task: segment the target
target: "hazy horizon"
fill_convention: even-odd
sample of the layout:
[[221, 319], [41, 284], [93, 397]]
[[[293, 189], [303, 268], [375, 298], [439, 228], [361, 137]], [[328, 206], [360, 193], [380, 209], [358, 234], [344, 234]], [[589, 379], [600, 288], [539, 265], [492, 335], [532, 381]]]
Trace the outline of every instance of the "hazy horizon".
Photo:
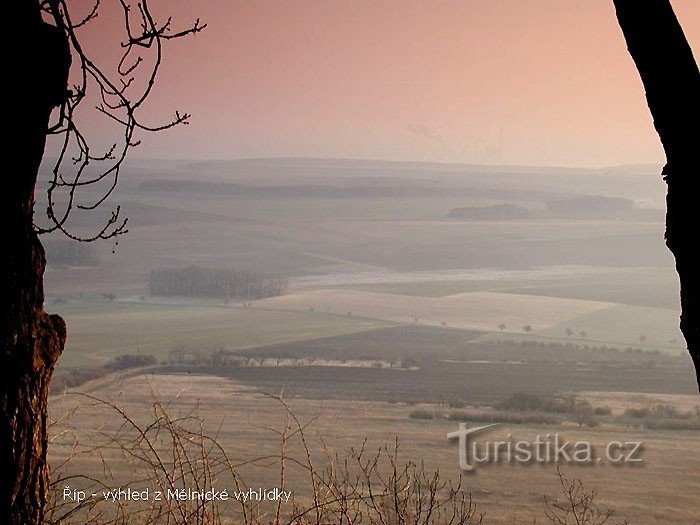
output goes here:
[[[509, 163], [429, 160], [395, 159], [376, 157], [284, 155], [274, 155], [217, 157], [141, 155], [138, 149], [126, 159], [125, 166], [149, 163], [225, 163], [275, 161], [320, 161], [365, 162], [394, 164], [410, 164], [430, 166], [430, 165], [464, 167], [515, 168], [533, 168], [549, 170], [561, 169], [566, 170], [588, 170], [595, 171], [608, 169], [627, 168], [658, 169], [661, 178], [660, 170], [666, 162], [662, 159], [657, 162], [630, 162], [607, 164], [568, 164]], [[53, 158], [47, 156], [43, 162], [47, 163]]]
[[[442, 0], [427, 4], [416, 2], [344, 2], [315, 0], [301, 3], [191, 2], [176, 1], [167, 3], [175, 26], [182, 28], [198, 17], [209, 26], [194, 38], [170, 45], [146, 116], [149, 123], [167, 121], [176, 110], [192, 113], [191, 125], [142, 138], [145, 143], [133, 152], [134, 157], [171, 158], [173, 154], [190, 158], [309, 157], [351, 158], [514, 165], [580, 166], [662, 163], [663, 153], [651, 121], [638, 75], [618, 27], [612, 2], [541, 1], [524, 3], [511, 0], [483, 3]], [[119, 24], [115, 24], [108, 5], [102, 16], [80, 32], [99, 62], [110, 63], [120, 50]], [[691, 45], [697, 48], [700, 25], [700, 3], [678, 0], [672, 2]], [[109, 125], [97, 115], [87, 117], [97, 134], [109, 134]]]

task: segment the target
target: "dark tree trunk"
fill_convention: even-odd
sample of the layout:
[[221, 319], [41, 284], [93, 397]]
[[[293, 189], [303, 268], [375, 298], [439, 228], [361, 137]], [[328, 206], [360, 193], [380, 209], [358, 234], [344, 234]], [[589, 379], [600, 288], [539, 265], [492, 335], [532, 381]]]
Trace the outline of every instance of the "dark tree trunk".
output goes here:
[[48, 480], [47, 455], [47, 406], [49, 382], [56, 362], [62, 351], [66, 335], [65, 325], [61, 317], [44, 313], [43, 276], [45, 265], [44, 251], [32, 226], [34, 195], [37, 173], [44, 151], [48, 121], [52, 109], [61, 103], [66, 95], [67, 74], [70, 63], [68, 44], [63, 32], [41, 20], [37, 2], [24, 0], [14, 3], [13, 24], [23, 36], [20, 49], [12, 50], [20, 55], [21, 66], [11, 82], [15, 88], [11, 101], [21, 115], [15, 127], [6, 127], [6, 131], [13, 136], [9, 155], [13, 156], [14, 167], [4, 173], [0, 201], [3, 241], [0, 269], [0, 432], [0, 523], [14, 525], [31, 525], [43, 522]]
[[675, 257], [677, 271], [680, 279], [682, 312], [680, 325], [695, 366], [696, 376], [700, 386], [700, 247], [698, 241], [700, 221], [700, 144], [700, 73], [687, 40], [668, 0], [613, 0], [620, 26], [645, 88], [648, 105], [665, 152], [667, 161], [662, 173], [667, 184], [666, 244]]

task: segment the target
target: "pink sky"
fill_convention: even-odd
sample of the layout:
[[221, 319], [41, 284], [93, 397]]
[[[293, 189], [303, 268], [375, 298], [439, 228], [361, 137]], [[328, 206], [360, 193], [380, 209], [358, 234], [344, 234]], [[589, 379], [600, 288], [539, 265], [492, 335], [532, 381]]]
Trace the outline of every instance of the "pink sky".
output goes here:
[[[611, 0], [248, 0], [168, 0], [153, 5], [152, 11], [171, 14], [181, 25], [198, 16], [210, 25], [201, 35], [168, 46], [159, 86], [152, 99], [148, 117], [167, 117], [177, 108], [193, 113], [191, 126], [146, 138], [138, 157], [217, 158], [284, 156], [344, 157], [517, 164], [586, 165], [663, 162], [663, 156], [646, 107], [642, 88], [616, 22]], [[673, 6], [695, 50], [700, 32], [700, 1], [675, 0]], [[103, 51], [117, 43], [104, 29], [87, 37]], [[100, 20], [103, 29], [110, 19], [108, 15]]]

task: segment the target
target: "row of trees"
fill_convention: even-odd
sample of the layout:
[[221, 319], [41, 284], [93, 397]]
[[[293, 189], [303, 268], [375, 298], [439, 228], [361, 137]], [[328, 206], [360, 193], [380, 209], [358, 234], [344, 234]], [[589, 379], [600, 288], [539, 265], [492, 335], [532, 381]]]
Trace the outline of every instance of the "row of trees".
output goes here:
[[86, 243], [77, 243], [67, 239], [55, 239], [44, 242], [45, 251], [48, 264], [55, 266], [99, 266], [100, 260], [95, 244]]
[[[588, 335], [587, 331], [582, 331], [576, 332], [572, 329], [567, 327], [565, 331], [566, 336], [570, 338], [575, 335], [578, 335], [582, 339], [586, 339]], [[530, 325], [525, 325], [521, 327], [525, 333], [530, 334], [533, 332], [533, 327]], [[640, 334], [638, 338], [640, 343], [644, 344], [648, 341], [648, 337], [644, 334]], [[502, 332], [506, 330], [508, 326], [504, 323], [498, 324], [498, 329]], [[677, 339], [673, 338], [673, 339], [668, 340], [668, 344], [674, 345], [678, 343]], [[417, 323], [417, 317], [416, 320]]]
[[150, 292], [154, 296], [219, 297], [253, 300], [282, 295], [288, 287], [288, 280], [280, 276], [259, 274], [250, 272], [230, 269], [211, 269], [192, 266], [185, 268], [164, 268], [152, 270], [150, 276]]

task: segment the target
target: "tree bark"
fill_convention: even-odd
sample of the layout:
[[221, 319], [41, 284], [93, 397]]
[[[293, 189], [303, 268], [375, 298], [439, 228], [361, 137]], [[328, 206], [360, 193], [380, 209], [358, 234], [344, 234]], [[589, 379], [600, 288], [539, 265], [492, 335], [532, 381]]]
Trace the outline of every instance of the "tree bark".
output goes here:
[[700, 74], [690, 46], [668, 0], [613, 0], [619, 23], [645, 89], [647, 102], [666, 155], [666, 164], [661, 172], [667, 184], [666, 244], [675, 257], [681, 288], [681, 315], [680, 326], [695, 366], [696, 376], [700, 387], [700, 247], [697, 242], [700, 219], [700, 188], [698, 168], [698, 145], [700, 121]]
[[47, 408], [49, 383], [55, 364], [63, 349], [66, 336], [65, 325], [61, 317], [44, 312], [43, 276], [45, 267], [44, 251], [33, 228], [34, 193], [38, 171], [44, 152], [49, 118], [53, 108], [61, 104], [67, 95], [67, 78], [70, 65], [70, 52], [64, 31], [42, 21], [37, 0], [15, 2], [12, 22], [22, 35], [18, 75], [13, 74], [13, 82], [18, 89], [13, 94], [12, 103], [21, 114], [15, 127], [5, 129], [12, 135], [10, 153], [14, 158], [14, 167], [4, 173], [0, 202], [1, 223], [3, 227], [3, 253], [0, 257], [0, 426], [0, 522], [12, 525], [30, 525], [43, 523], [48, 484], [47, 447]]

